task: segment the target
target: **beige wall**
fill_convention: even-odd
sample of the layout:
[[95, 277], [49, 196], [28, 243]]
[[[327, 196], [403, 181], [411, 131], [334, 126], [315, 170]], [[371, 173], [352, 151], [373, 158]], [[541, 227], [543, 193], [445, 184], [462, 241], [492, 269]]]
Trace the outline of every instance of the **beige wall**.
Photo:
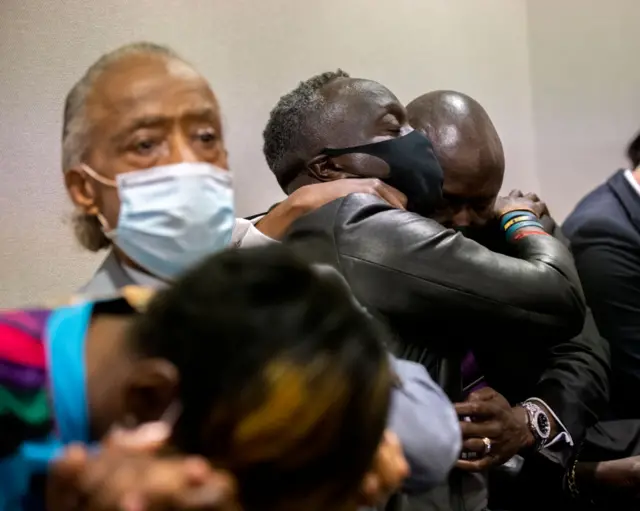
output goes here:
[[59, 139], [63, 98], [72, 84], [99, 55], [129, 41], [148, 40], [171, 45], [195, 63], [211, 82], [222, 103], [236, 184], [239, 215], [261, 211], [282, 196], [261, 155], [261, 132], [270, 110], [280, 95], [311, 74], [340, 67], [357, 76], [375, 79], [390, 87], [405, 103], [425, 91], [440, 88], [459, 89], [477, 98], [491, 113], [505, 144], [508, 171], [505, 187], [540, 191], [556, 217], [562, 221], [578, 199], [625, 163], [624, 146], [640, 126], [640, 72], [635, 65], [637, 42], [635, 26], [640, 16], [640, 2], [633, 0], [397, 0], [391, 4], [380, 0], [326, 0], [319, 2], [292, 0], [162, 0], [91, 2], [68, 0], [64, 2], [1, 0], [0, 13], [0, 307], [65, 296], [87, 280], [100, 258], [82, 252], [73, 241], [69, 221], [71, 209], [61, 184]]
[[163, 0], [91, 2], [84, 1], [6, 0], [0, 1], [0, 169], [0, 307], [66, 295], [89, 278], [98, 259], [82, 253], [73, 240], [68, 221], [71, 210], [62, 187], [59, 144], [63, 96], [84, 70], [102, 53], [124, 43], [145, 39], [173, 46], [199, 67], [220, 97], [225, 116], [231, 160], [236, 177], [237, 207], [240, 216], [261, 211], [282, 196], [261, 155], [261, 133], [270, 109], [281, 95], [312, 74], [341, 67], [356, 76], [379, 80], [407, 102], [422, 93], [437, 88], [455, 88], [474, 95], [487, 107], [503, 136], [511, 169], [508, 183], [535, 190], [538, 184], [534, 170], [530, 83], [526, 35], [526, 5], [520, 0], [325, 0], [317, 2], [294, 0]]
[[550, 205], [552, 214], [561, 220], [569, 213], [577, 201], [620, 167], [628, 164], [624, 155], [627, 143], [640, 128], [640, 69], [637, 64], [639, 44], [636, 25], [640, 19], [640, 0], [527, 0], [537, 171], [543, 195]]

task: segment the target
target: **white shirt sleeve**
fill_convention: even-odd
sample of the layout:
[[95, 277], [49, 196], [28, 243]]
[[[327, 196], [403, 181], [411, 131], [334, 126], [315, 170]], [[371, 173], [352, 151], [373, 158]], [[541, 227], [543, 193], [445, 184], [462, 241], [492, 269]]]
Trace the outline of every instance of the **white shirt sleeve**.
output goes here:
[[255, 227], [256, 223], [264, 217], [259, 217], [251, 220], [247, 220], [242, 218], [236, 218], [233, 230], [231, 246], [235, 248], [245, 248], [266, 245], [270, 243], [276, 243], [277, 241], [265, 235]]
[[559, 431], [555, 437], [550, 439], [545, 446], [540, 452], [554, 462], [561, 463], [561, 451], [564, 449], [574, 447], [574, 442], [570, 434], [560, 419], [552, 409], [541, 399], [533, 397], [526, 400], [529, 402], [535, 403], [539, 405], [543, 405], [551, 414], [555, 420]]

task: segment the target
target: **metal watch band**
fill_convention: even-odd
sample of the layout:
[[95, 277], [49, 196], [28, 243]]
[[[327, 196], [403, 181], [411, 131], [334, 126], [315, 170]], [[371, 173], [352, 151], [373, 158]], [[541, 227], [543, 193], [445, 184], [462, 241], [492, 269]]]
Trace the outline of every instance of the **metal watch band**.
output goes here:
[[527, 413], [528, 417], [528, 426], [535, 440], [535, 446], [537, 450], [543, 449], [548, 442], [550, 437], [551, 425], [550, 420], [545, 410], [540, 406], [534, 402], [526, 401], [521, 404]]

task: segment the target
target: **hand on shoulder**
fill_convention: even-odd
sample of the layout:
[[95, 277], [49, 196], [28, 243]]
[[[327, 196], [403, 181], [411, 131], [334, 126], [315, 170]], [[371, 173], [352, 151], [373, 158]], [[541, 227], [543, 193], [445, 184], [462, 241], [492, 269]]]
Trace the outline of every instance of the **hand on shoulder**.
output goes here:
[[365, 193], [379, 197], [394, 208], [405, 209], [407, 201], [406, 195], [377, 179], [353, 179], [341, 179], [327, 182], [308, 185], [301, 187], [295, 191], [286, 199], [275, 207], [256, 224], [257, 228], [268, 237], [278, 240], [282, 238], [292, 223], [300, 217], [325, 205], [335, 200], [354, 193]]

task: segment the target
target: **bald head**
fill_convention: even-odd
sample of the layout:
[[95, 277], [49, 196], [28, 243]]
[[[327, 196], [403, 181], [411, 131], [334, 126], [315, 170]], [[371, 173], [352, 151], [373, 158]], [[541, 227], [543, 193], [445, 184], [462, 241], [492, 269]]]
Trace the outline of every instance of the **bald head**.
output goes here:
[[443, 194], [445, 202], [435, 218], [447, 226], [481, 226], [491, 217], [493, 204], [501, 187], [505, 165], [503, 148], [497, 132], [487, 113], [479, 103], [465, 94], [453, 91], [434, 91], [423, 95], [412, 101], [407, 107], [410, 125], [424, 132], [430, 139], [444, 172]]

